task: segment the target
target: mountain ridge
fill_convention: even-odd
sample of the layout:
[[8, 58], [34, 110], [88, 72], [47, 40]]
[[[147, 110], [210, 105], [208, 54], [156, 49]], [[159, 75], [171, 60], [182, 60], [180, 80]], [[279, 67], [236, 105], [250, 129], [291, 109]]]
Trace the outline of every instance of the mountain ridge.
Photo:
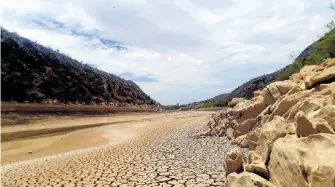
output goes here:
[[82, 63], [48, 47], [43, 46], [26, 38], [22, 37], [15, 33], [10, 32], [1, 27], [1, 81], [3, 87], [1, 101], [33, 102], [66, 103], [89, 104], [112, 105], [114, 106], [143, 105], [155, 106], [159, 104], [142, 91], [140, 87], [132, 81], [121, 78], [113, 74], [102, 71]]
[[254, 91], [263, 89], [270, 83], [277, 80], [286, 80], [292, 74], [297, 72], [305, 65], [309, 65], [317, 63], [326, 58], [331, 58], [335, 56], [335, 28], [327, 33], [322, 37], [305, 48], [295, 59], [293, 63], [289, 64], [282, 68], [272, 73], [263, 75], [252, 79], [244, 83], [229, 93], [224, 93], [203, 101], [201, 101], [196, 103], [211, 102], [218, 102], [223, 101], [227, 103], [234, 98], [240, 98], [238, 97], [249, 99], [253, 97]]

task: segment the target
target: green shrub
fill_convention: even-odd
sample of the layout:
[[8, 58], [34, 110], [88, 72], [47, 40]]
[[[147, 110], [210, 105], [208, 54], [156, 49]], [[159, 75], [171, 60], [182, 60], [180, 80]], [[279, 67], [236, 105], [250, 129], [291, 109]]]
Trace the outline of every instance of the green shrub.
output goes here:
[[282, 71], [278, 72], [275, 78], [275, 81], [280, 81], [289, 79], [290, 76], [295, 73], [299, 72], [303, 66], [303, 63], [301, 61], [297, 60], [290, 65], [284, 68]]
[[301, 60], [296, 60], [291, 64], [289, 65], [279, 72], [277, 74], [275, 78], [275, 81], [280, 81], [289, 79], [290, 76], [295, 73], [299, 72], [303, 66], [307, 65], [311, 65], [318, 64], [327, 58], [333, 57], [335, 56], [334, 51], [335, 53], [335, 35], [334, 31], [329, 31], [331, 32], [326, 33], [324, 37], [323, 37], [312, 45], [312, 48], [308, 56]]
[[180, 108], [175, 105], [165, 105], [161, 107], [165, 110], [176, 110]]
[[216, 106], [215, 105], [214, 102], [204, 102], [206, 103], [201, 103], [196, 106], [195, 105], [195, 109], [207, 108], [211, 108]]
[[228, 99], [223, 99], [225, 100], [215, 101], [210, 101], [202, 103], [199, 104], [195, 106], [195, 109], [208, 108], [223, 107], [227, 106], [229, 101]]

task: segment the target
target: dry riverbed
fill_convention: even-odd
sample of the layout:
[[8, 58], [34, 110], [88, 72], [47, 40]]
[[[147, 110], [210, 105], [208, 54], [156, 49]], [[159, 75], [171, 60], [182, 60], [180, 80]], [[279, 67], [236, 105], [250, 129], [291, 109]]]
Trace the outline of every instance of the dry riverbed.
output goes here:
[[[224, 137], [211, 137], [200, 139], [192, 139], [189, 135], [198, 132], [204, 128], [212, 112], [200, 112], [190, 111], [169, 113], [114, 116], [110, 117], [96, 117], [76, 119], [56, 119], [45, 124], [41, 122], [23, 127], [25, 131], [49, 128], [61, 128], [65, 126], [80, 126], [98, 123], [110, 123], [105, 125], [45, 136], [29, 137], [15, 141], [2, 142], [2, 186], [115, 186], [221, 186], [225, 180], [224, 161], [226, 152], [234, 146]], [[5, 127], [5, 133], [16, 132], [23, 128], [15, 127]]]

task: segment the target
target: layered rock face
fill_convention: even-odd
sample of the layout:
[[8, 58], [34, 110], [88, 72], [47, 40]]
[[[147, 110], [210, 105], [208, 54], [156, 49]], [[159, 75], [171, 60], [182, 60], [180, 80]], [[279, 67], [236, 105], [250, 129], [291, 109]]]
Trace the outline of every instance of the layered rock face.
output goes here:
[[256, 92], [251, 100], [236, 100], [234, 108], [223, 110], [214, 115], [208, 123], [209, 130], [197, 136], [226, 136], [233, 139], [239, 146], [250, 149], [247, 155], [236, 149], [227, 154], [226, 162], [227, 168], [227, 178], [226, 187], [247, 186], [310, 187], [310, 186], [325, 187], [335, 186], [335, 58], [322, 61], [321, 65], [306, 66], [298, 73], [291, 76], [289, 80], [271, 83], [262, 90]]

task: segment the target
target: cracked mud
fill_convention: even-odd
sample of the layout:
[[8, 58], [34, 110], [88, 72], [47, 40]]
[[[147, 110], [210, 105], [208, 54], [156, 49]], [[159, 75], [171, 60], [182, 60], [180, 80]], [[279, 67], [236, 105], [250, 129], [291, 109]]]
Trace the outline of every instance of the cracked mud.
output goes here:
[[221, 186], [225, 180], [224, 161], [226, 153], [235, 145], [231, 145], [230, 141], [224, 137], [212, 137], [200, 139], [191, 138], [190, 135], [197, 132], [205, 128], [204, 122], [188, 123], [182, 125], [176, 126], [171, 125], [158, 127], [151, 130], [136, 138], [116, 146], [108, 145], [93, 149], [66, 154], [56, 155], [18, 163], [6, 165], [2, 167], [2, 186], [114, 186]]

